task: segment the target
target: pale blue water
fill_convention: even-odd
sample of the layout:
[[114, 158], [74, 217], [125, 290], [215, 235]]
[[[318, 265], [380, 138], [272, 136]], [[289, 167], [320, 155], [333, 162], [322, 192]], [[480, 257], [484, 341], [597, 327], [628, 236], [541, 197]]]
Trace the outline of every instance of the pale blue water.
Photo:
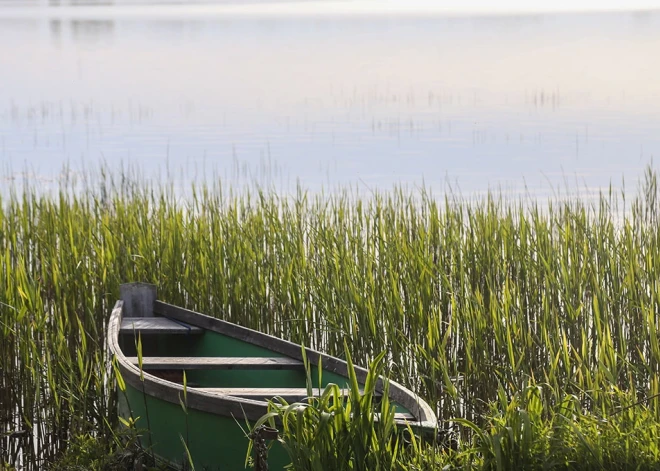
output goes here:
[[262, 2], [255, 8], [239, 5], [70, 7], [64, 0], [59, 7], [0, 4], [0, 176], [20, 179], [24, 170], [48, 187], [54, 185], [63, 166], [68, 163], [74, 172], [104, 162], [110, 167], [133, 164], [147, 176], [168, 176], [183, 185], [193, 179], [221, 178], [237, 186], [255, 181], [283, 192], [295, 190], [297, 180], [312, 191], [351, 184], [366, 191], [396, 184], [425, 185], [440, 193], [451, 187], [469, 195], [500, 187], [511, 193], [544, 197], [567, 183], [584, 195], [626, 178], [626, 186], [633, 189], [645, 166], [660, 154], [660, 11], [521, 15], [450, 14], [445, 11], [383, 11], [329, 6], [329, 2], [282, 6], [281, 2]]

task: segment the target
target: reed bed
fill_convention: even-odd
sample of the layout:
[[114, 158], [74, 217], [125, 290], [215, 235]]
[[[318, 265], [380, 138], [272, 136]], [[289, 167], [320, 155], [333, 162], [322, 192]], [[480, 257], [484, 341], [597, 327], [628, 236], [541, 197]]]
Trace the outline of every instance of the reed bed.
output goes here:
[[[303, 190], [286, 197], [260, 190], [233, 192], [219, 186], [194, 186], [187, 197], [177, 199], [169, 185], [105, 171], [78, 187], [65, 182], [57, 195], [43, 193], [29, 184], [5, 193], [0, 209], [0, 461], [26, 469], [40, 469], [59, 458], [72, 437], [109, 435], [116, 424], [114, 385], [104, 346], [104, 326], [121, 282], [142, 281], [158, 284], [160, 298], [343, 357], [345, 343], [356, 364], [367, 364], [384, 351], [388, 375], [419, 393], [437, 409], [441, 427], [455, 427], [457, 441], [467, 454], [462, 458], [488, 468], [488, 453], [501, 425], [520, 419], [516, 411], [542, 404], [534, 431], [542, 430], [570, 408], [576, 417], [632, 417], [622, 434], [637, 420], [645, 420], [648, 444], [655, 439], [660, 419], [660, 233], [656, 174], [649, 168], [637, 198], [630, 202], [616, 192], [604, 193], [595, 205], [574, 199], [541, 205], [491, 195], [476, 202], [449, 195], [438, 200], [425, 191], [395, 190], [362, 198], [350, 192], [311, 196]], [[647, 462], [660, 462], [649, 444]], [[572, 439], [589, 444], [587, 431]], [[602, 436], [596, 423], [593, 437]], [[529, 390], [539, 396], [530, 402]]]

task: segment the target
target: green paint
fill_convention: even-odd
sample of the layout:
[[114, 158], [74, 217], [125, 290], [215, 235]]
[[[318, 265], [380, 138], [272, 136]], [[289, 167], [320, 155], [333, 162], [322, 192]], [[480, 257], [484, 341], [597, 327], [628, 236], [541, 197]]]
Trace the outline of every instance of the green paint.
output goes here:
[[197, 336], [198, 340], [189, 352], [190, 356], [240, 357], [281, 357], [285, 356], [261, 346], [252, 344], [212, 331], [207, 331], [201, 336]]
[[[181, 437], [186, 441], [197, 470], [220, 471], [244, 470], [248, 443], [243, 430], [248, 431], [248, 426], [244, 418], [238, 417], [234, 418], [221, 416], [188, 408], [187, 422], [182, 406], [148, 396], [144, 397], [141, 391], [127, 385], [126, 395], [120, 393], [120, 414], [126, 417], [130, 406], [133, 417], [137, 418], [137, 427], [142, 430], [141, 444], [145, 449], [150, 450], [158, 457], [180, 466], [186, 459]], [[277, 471], [282, 470], [289, 461], [285, 451], [275, 442], [269, 452], [269, 469]], [[146, 429], [152, 430], [150, 435]]]
[[[141, 339], [142, 343], [144, 356], [172, 356], [225, 357], [283, 357], [283, 355], [263, 347], [255, 345], [218, 333], [206, 330], [203, 335], [183, 335], [179, 334], [161, 335], [143, 335]], [[131, 334], [120, 338], [120, 343], [122, 350], [126, 356], [136, 356], [135, 345], [136, 341]]]

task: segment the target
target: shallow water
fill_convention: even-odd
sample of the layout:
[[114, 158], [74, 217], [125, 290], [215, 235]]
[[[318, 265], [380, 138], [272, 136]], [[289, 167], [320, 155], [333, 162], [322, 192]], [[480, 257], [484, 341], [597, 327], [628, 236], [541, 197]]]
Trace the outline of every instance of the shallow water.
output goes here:
[[633, 189], [645, 166], [660, 155], [660, 12], [497, 15], [409, 9], [395, 13], [355, 8], [366, 3], [299, 2], [299, 6], [272, 1], [256, 5], [148, 6], [75, 7], [64, 1], [61, 7], [0, 5], [0, 176], [20, 180], [25, 172], [45, 186], [55, 186], [62, 167], [68, 163], [74, 173], [104, 162], [111, 168], [134, 163], [146, 177], [171, 178], [184, 185], [192, 179], [221, 178], [235, 185], [255, 183], [291, 192], [298, 181], [313, 191], [347, 184], [365, 192], [399, 183], [409, 186], [424, 185], [439, 193], [452, 189], [471, 195], [502, 187], [507, 194], [544, 197], [567, 186], [585, 196], [611, 185]]

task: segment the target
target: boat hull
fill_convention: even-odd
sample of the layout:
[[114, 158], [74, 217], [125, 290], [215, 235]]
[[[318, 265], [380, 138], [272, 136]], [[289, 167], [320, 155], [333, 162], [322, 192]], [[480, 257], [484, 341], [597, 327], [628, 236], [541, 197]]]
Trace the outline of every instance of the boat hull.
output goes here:
[[[191, 458], [196, 469], [219, 470], [245, 470], [249, 440], [247, 436], [252, 425], [266, 413], [269, 399], [287, 396], [287, 402], [303, 401], [307, 394], [307, 379], [311, 378], [314, 395], [329, 384], [337, 384], [343, 388], [348, 386], [348, 366], [344, 361], [266, 334], [156, 300], [154, 286], [138, 284], [122, 285], [122, 299], [115, 305], [108, 324], [108, 343], [118, 375], [119, 397], [118, 413], [124, 422], [131, 422], [139, 432], [142, 447], [156, 458], [178, 468], [184, 468]], [[396, 408], [395, 420], [402, 428], [409, 425], [423, 433], [434, 432], [436, 425], [434, 413], [423, 400], [392, 380], [388, 387], [390, 401]], [[273, 441], [267, 456], [270, 471], [283, 469], [289, 462], [284, 449], [278, 441]], [[357, 366], [354, 371], [361, 388], [366, 379], [367, 371]], [[376, 385], [376, 394], [382, 394], [384, 383], [381, 378]]]
[[[140, 444], [147, 454], [153, 454], [157, 461], [168, 464], [174, 468], [181, 469], [188, 461], [187, 447], [196, 469], [213, 471], [244, 470], [249, 441], [245, 434], [249, 432], [245, 419], [241, 417], [228, 417], [189, 408], [185, 414], [181, 405], [153, 397], [132, 386], [127, 385], [125, 394], [120, 392], [119, 403], [119, 415], [126, 419], [132, 417], [136, 418], [136, 427], [140, 432]], [[281, 471], [290, 462], [285, 451], [279, 443], [273, 442], [268, 454], [269, 471]]]

